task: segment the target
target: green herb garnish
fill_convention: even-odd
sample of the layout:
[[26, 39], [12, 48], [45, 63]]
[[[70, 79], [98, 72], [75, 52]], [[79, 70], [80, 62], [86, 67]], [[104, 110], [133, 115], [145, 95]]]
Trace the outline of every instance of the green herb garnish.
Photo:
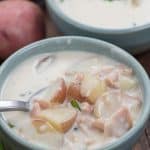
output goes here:
[[60, 0], [60, 2], [64, 2], [64, 0]]
[[72, 106], [80, 111], [81, 111], [81, 109], [77, 101], [78, 100], [73, 100], [75, 99], [71, 100], [71, 104]]
[[10, 128], [14, 128], [16, 126], [9, 122], [7, 123]]

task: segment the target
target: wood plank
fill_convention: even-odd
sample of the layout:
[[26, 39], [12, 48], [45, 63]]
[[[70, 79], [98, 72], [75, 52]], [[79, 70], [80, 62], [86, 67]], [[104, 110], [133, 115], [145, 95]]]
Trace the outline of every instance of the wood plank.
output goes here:
[[139, 140], [133, 149], [134, 150], [150, 150], [150, 121], [149, 121], [146, 128], [143, 133]]
[[145, 131], [146, 137], [147, 141], [148, 139], [149, 148], [150, 150], [150, 121], [149, 119], [148, 125]]
[[150, 75], [150, 50], [146, 52], [138, 55], [134, 57], [138, 58], [137, 59], [143, 66], [149, 75]]

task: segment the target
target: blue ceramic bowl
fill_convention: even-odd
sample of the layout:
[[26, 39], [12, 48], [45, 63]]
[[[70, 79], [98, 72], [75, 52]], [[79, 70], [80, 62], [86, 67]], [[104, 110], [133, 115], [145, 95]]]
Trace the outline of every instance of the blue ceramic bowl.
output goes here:
[[[4, 83], [11, 71], [12, 71], [22, 62], [29, 58], [38, 54], [50, 52], [67, 50], [68, 51], [72, 51], [76, 50], [83, 51], [88, 51], [93, 52], [104, 55], [123, 63], [131, 67], [135, 73], [141, 85], [144, 98], [144, 100], [141, 114], [136, 124], [130, 131], [120, 138], [117, 141], [110, 145], [106, 145], [103, 149], [108, 150], [123, 150], [131, 148], [132, 146], [137, 140], [141, 134], [149, 117], [150, 111], [150, 88], [149, 79], [146, 73], [140, 64], [129, 54], [123, 50], [113, 45], [106, 42], [90, 38], [84, 37], [68, 36], [64, 36], [66, 37], [61, 37], [48, 39], [37, 42], [23, 48], [18, 51], [11, 56], [4, 62], [0, 68], [0, 93], [1, 91]], [[10, 149], [15, 150], [24, 150], [28, 149], [39, 150], [43, 150], [43, 148], [37, 146], [30, 143], [17, 135], [8, 127], [6, 123], [3, 119], [1, 113], [0, 116], [0, 131], [1, 139], [4, 143], [8, 150]]]
[[80, 35], [84, 36], [93, 37], [110, 42], [111, 43], [118, 45], [118, 46], [123, 48], [129, 52], [133, 54], [139, 53], [149, 49], [150, 47], [150, 24], [145, 25], [132, 28], [124, 29], [110, 29], [98, 28], [86, 25], [76, 21], [72, 19], [62, 12], [58, 5], [57, 5], [55, 0], [46, 0], [46, 4], [47, 10], [52, 17], [56, 24], [60, 30], [61, 31], [67, 35]]

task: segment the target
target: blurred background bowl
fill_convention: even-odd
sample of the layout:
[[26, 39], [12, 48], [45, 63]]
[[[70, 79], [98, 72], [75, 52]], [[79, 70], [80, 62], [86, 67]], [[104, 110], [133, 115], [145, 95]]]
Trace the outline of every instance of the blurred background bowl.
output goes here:
[[135, 54], [148, 50], [149, 47], [150, 49], [150, 24], [130, 28], [126, 29], [106, 29], [93, 27], [83, 24], [80, 23], [69, 17], [60, 9], [55, 0], [46, 0], [46, 5], [48, 13], [51, 15], [56, 24], [60, 30], [62, 32], [67, 35], [82, 35], [90, 37], [93, 37], [107, 41], [111, 43], [115, 44], [120, 47], [123, 48], [129, 52], [133, 54]]

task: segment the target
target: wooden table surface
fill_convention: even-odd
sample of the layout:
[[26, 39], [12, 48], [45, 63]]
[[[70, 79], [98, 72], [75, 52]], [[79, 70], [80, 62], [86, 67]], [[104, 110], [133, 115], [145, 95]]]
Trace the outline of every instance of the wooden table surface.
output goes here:
[[[147, 127], [144, 131], [141, 137], [133, 149], [134, 150], [150, 150], [150, 119], [147, 125]], [[138, 55], [134, 56], [143, 66], [150, 76], [150, 50], [148, 51]], [[58, 29], [51, 19], [46, 19], [47, 33], [47, 37], [51, 37], [63, 35], [64, 34], [60, 33]]]

